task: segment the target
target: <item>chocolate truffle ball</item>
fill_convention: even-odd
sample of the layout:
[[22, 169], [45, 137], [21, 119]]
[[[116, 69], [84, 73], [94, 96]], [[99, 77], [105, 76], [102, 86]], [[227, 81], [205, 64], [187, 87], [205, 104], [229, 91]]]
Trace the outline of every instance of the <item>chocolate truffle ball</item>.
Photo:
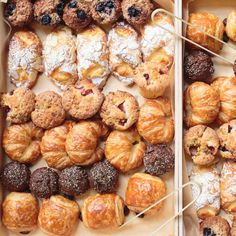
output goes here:
[[118, 171], [106, 160], [94, 164], [92, 168], [90, 169], [89, 174], [89, 178], [90, 186], [99, 193], [102, 194], [115, 192], [117, 186], [119, 175]]
[[49, 197], [56, 194], [59, 192], [58, 181], [59, 177], [57, 173], [53, 170], [49, 168], [45, 167], [37, 169], [32, 173], [30, 180], [30, 189], [32, 193], [36, 196], [40, 198], [51, 198]]
[[145, 172], [152, 175], [157, 176], [162, 175], [171, 170], [174, 168], [175, 159], [174, 154], [171, 148], [166, 145], [162, 144], [158, 145], [153, 145], [149, 144], [144, 155], [144, 160]]
[[209, 55], [202, 51], [194, 50], [189, 53], [185, 58], [184, 63], [184, 76], [187, 81], [192, 82], [199, 81], [208, 82], [212, 82], [210, 81], [214, 72], [214, 66], [211, 58]]
[[31, 173], [28, 167], [24, 164], [16, 162], [11, 162], [7, 164], [6, 164], [3, 169], [1, 175], [1, 180], [3, 184], [3, 185], [7, 190], [15, 192], [22, 192], [28, 190], [29, 186], [30, 177]]
[[63, 194], [71, 196], [79, 195], [87, 191], [89, 188], [88, 174], [86, 169], [82, 167], [76, 166], [72, 166], [61, 171], [59, 178], [59, 182], [60, 192]]

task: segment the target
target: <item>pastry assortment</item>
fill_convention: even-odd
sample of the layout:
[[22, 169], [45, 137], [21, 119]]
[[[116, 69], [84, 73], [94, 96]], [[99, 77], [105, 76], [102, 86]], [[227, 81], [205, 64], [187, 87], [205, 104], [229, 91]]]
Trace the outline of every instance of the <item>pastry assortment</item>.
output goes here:
[[[9, 42], [8, 63], [8, 78], [16, 88], [11, 92], [2, 94], [0, 101], [1, 107], [5, 111], [7, 124], [3, 132], [2, 145], [5, 152], [11, 161], [4, 165], [0, 176], [4, 189], [9, 192], [3, 203], [3, 223], [7, 229], [19, 233], [28, 233], [39, 227], [42, 232], [48, 235], [69, 236], [73, 234], [80, 219], [87, 228], [97, 230], [116, 229], [124, 223], [128, 210], [138, 214], [165, 196], [170, 191], [163, 175], [174, 170], [175, 156], [171, 146], [174, 136], [174, 123], [171, 96], [171, 70], [174, 59], [174, 36], [158, 27], [157, 23], [163, 25], [174, 31], [174, 25], [170, 17], [159, 12], [155, 17], [155, 21], [151, 21], [151, 14], [157, 6], [154, 1], [146, 0], [131, 1], [107, 0], [84, 1], [42, 0], [11, 0], [4, 6], [5, 17], [13, 27], [18, 27]], [[55, 90], [31, 90], [38, 80], [44, 80], [39, 74], [44, 75], [56, 85]], [[165, 208], [163, 202], [148, 210], [147, 214], [156, 214]], [[122, 174], [129, 179], [125, 185], [125, 192], [120, 192], [120, 178]], [[109, 78], [109, 83], [117, 79], [121, 86], [107, 89], [106, 83]], [[35, 164], [41, 157], [45, 165]], [[46, 36], [41, 42], [41, 29]], [[126, 91], [121, 91], [123, 84], [128, 86]], [[36, 26], [38, 35], [33, 30]], [[27, 27], [22, 26], [31, 26], [32, 32]]]

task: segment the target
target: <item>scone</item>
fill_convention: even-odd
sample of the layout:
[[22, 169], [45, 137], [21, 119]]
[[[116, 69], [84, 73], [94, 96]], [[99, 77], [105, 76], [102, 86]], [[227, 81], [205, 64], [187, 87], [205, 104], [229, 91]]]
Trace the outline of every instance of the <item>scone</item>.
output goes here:
[[[203, 33], [205, 32], [221, 40], [223, 39], [224, 27], [222, 20], [220, 19], [216, 16], [212, 14], [208, 13], [202, 13], [198, 12], [200, 13], [192, 13], [190, 14], [188, 22], [194, 26], [187, 25], [189, 26], [187, 26], [186, 36], [187, 38], [216, 53], [217, 53], [221, 50], [223, 45], [219, 42], [205, 34]], [[196, 46], [192, 44], [188, 45], [192, 48], [196, 48]]]
[[73, 165], [73, 163], [70, 159], [66, 151], [66, 149], [65, 144], [67, 135], [72, 128], [74, 124], [73, 122], [66, 122], [60, 126], [45, 131], [44, 135], [40, 144], [40, 147], [43, 159], [44, 159], [49, 167], [61, 170], [67, 167], [69, 167]]
[[31, 88], [36, 83], [38, 76], [39, 72], [43, 72], [42, 57], [42, 45], [40, 40], [38, 36], [34, 33], [30, 31], [17, 31], [10, 40], [8, 56], [8, 74], [10, 81], [18, 87], [26, 87]]
[[220, 98], [220, 109], [217, 120], [220, 124], [228, 122], [231, 120], [236, 118], [236, 77], [219, 77], [214, 80], [215, 81], [211, 84], [213, 88], [215, 88], [219, 92]]
[[34, 92], [29, 89], [25, 88], [17, 88], [11, 93], [3, 94], [1, 98], [1, 105], [7, 112], [7, 116], [6, 120], [10, 122], [11, 123], [20, 124], [25, 123], [29, 121], [31, 117], [31, 114], [35, 107], [35, 96]]
[[62, 103], [63, 107], [68, 114], [73, 118], [78, 120], [81, 119], [87, 119], [93, 117], [99, 110], [103, 102], [104, 98], [104, 96], [98, 87], [89, 80], [85, 79], [84, 80], [78, 81], [75, 86], [71, 86], [63, 93], [62, 98]]
[[203, 125], [207, 125], [212, 123], [213, 122], [214, 122], [218, 115], [220, 107], [220, 97], [218, 91], [214, 88], [207, 84], [203, 82], [196, 82], [192, 84], [185, 90], [184, 99], [184, 103], [185, 115], [184, 120], [187, 127], [191, 127], [199, 124]]
[[227, 36], [228, 36], [231, 40], [236, 41], [236, 10], [234, 10], [231, 12], [230, 13], [227, 18], [226, 29]]
[[123, 199], [119, 196], [114, 194], [106, 194], [102, 195], [99, 195], [89, 196], [85, 201], [82, 208], [82, 217], [84, 225], [88, 228], [93, 229], [101, 229], [99, 230], [117, 228], [123, 224], [124, 220], [124, 203]]
[[66, 89], [70, 85], [75, 84], [78, 77], [77, 73], [76, 54], [76, 49], [75, 36], [72, 35], [72, 31], [66, 27], [62, 27], [64, 28], [59, 28], [51, 33], [47, 35], [46, 39], [44, 42], [43, 56], [44, 58], [45, 72], [47, 77], [51, 78], [53, 82], [62, 89]]
[[39, 212], [38, 221], [39, 228], [47, 235], [58, 236], [71, 236], [73, 233], [77, 225], [80, 209], [79, 210], [79, 205], [74, 201], [72, 201], [63, 197], [59, 195], [55, 195], [48, 199], [43, 200], [42, 205]]
[[115, 25], [109, 33], [108, 37], [109, 53], [109, 58], [110, 68], [114, 75], [122, 82], [127, 85], [132, 85], [134, 78], [134, 70], [142, 61], [142, 57], [138, 38], [138, 34], [131, 26], [124, 22], [120, 22]]
[[[166, 185], [163, 180], [157, 177], [152, 176], [148, 174], [142, 173], [136, 173], [129, 179], [128, 184], [126, 191], [125, 198], [125, 203], [128, 208], [136, 213], [140, 213], [141, 212], [155, 203], [166, 195]], [[163, 202], [161, 202], [146, 212], [145, 214], [151, 215], [155, 214], [159, 211], [160, 211], [163, 206]]]
[[163, 67], [153, 62], [145, 62], [136, 68], [134, 80], [138, 87], [141, 95], [146, 98], [156, 98], [164, 95], [165, 91], [166, 92], [170, 85], [170, 79], [168, 73], [168, 69], [163, 69]]
[[18, 233], [27, 234], [36, 229], [37, 225], [37, 220], [38, 216], [39, 208], [37, 200], [32, 194], [28, 193], [23, 193], [11, 192], [11, 193], [7, 195], [7, 196], [3, 202], [2, 209], [2, 221], [5, 227], [10, 230], [16, 233]]
[[126, 130], [132, 126], [138, 119], [138, 103], [133, 95], [127, 92], [117, 90], [119, 91], [114, 92], [110, 92], [106, 97], [104, 102], [101, 108], [100, 115], [106, 125], [118, 130]]
[[31, 118], [34, 124], [39, 127], [45, 129], [49, 129], [57, 126], [63, 123], [63, 122], [65, 118], [65, 112], [62, 106], [62, 99], [60, 95], [52, 91], [46, 91], [48, 92], [43, 92], [37, 95], [36, 98], [35, 110], [31, 113]]
[[151, 61], [161, 65], [165, 68], [170, 68], [173, 62], [175, 45], [175, 40], [173, 34], [159, 27], [158, 24], [170, 31], [174, 32], [174, 27], [172, 19], [167, 15], [163, 13], [159, 13], [154, 16], [154, 21], [150, 20], [147, 25], [145, 25], [142, 31], [141, 46], [142, 54], [143, 52], [144, 61]]
[[[200, 219], [204, 219], [218, 214], [220, 210], [220, 179], [219, 174], [217, 168], [213, 166], [209, 167], [203, 167], [195, 165], [192, 170], [190, 177], [190, 181], [192, 181], [198, 184], [201, 188], [201, 192], [194, 204], [197, 212], [197, 214]], [[192, 185], [192, 195], [194, 198], [198, 195], [198, 190], [195, 185]]]
[[107, 37], [105, 32], [99, 27], [94, 25], [91, 25], [83, 31], [77, 35], [77, 67], [79, 78], [80, 80], [85, 79], [89, 79], [96, 85], [100, 88], [104, 86], [109, 75], [110, 74], [108, 61], [109, 57], [107, 42]]
[[131, 130], [123, 131], [118, 131], [116, 130], [111, 132], [107, 139], [105, 143], [105, 154], [106, 158], [115, 168], [124, 173], [126, 173], [139, 167], [143, 164], [143, 158], [146, 147], [145, 143], [142, 141], [136, 129], [129, 129]]
[[18, 161], [18, 162], [28, 164], [34, 164], [38, 159], [40, 156], [40, 141], [43, 135], [43, 131], [42, 129], [35, 126], [32, 122], [28, 122], [28, 123], [17, 125], [12, 125], [6, 128], [3, 133], [3, 139], [2, 144], [5, 152], [11, 160]]
[[219, 152], [222, 158], [227, 159], [231, 159], [236, 160], [236, 141], [235, 137], [236, 133], [236, 120], [233, 120], [229, 122], [224, 124], [218, 128], [220, 129], [216, 130], [220, 140], [220, 147]]
[[174, 121], [172, 115], [171, 105], [169, 100], [166, 98], [161, 97], [155, 100], [146, 100], [146, 102], [141, 106], [138, 120], [137, 124], [137, 128], [140, 135], [148, 142], [152, 144], [164, 144], [169, 143], [173, 140], [174, 134]]
[[220, 144], [219, 138], [216, 132], [216, 131], [209, 127], [202, 125], [197, 125], [187, 130], [184, 136], [184, 148], [185, 152], [188, 156], [192, 158], [193, 162], [198, 165], [209, 165], [215, 162], [217, 158], [216, 156], [219, 148]]
[[220, 181], [221, 197], [221, 205], [224, 210], [232, 214], [234, 214], [236, 211], [236, 163], [232, 161], [225, 161], [222, 168]]

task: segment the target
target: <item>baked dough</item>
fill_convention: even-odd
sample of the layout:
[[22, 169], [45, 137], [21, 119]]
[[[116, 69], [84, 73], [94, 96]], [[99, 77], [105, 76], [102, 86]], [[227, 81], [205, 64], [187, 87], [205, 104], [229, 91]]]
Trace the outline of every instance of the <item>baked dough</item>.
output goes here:
[[109, 53], [110, 51], [109, 58], [110, 68], [113, 73], [119, 80], [123, 82], [127, 85], [132, 85], [134, 77], [134, 69], [142, 62], [142, 58], [139, 41], [138, 40], [138, 34], [131, 26], [124, 22], [120, 22], [116, 24], [116, 25], [109, 33], [108, 37]]
[[220, 106], [220, 98], [219, 94], [216, 89], [215, 89], [209, 85], [203, 82], [196, 82], [192, 84], [185, 90], [184, 99], [184, 103], [185, 115], [184, 119], [187, 126], [187, 127], [191, 127], [200, 124], [204, 125], [211, 124], [217, 117], [219, 112]]
[[231, 12], [230, 13], [227, 18], [226, 29], [227, 36], [231, 39], [231, 40], [236, 41], [236, 9]]
[[218, 115], [217, 122], [221, 124], [224, 123], [228, 122], [231, 120], [236, 118], [236, 77], [217, 77], [211, 85], [217, 90], [220, 96], [220, 110]]
[[221, 173], [220, 183], [221, 195], [221, 204], [222, 208], [228, 212], [233, 213], [235, 213], [236, 211], [236, 163], [232, 161], [226, 161], [225, 163], [224, 161], [223, 167]]
[[2, 221], [6, 228], [14, 232], [19, 233], [28, 233], [36, 229], [37, 225], [37, 221], [39, 209], [37, 200], [31, 193], [27, 193], [11, 192], [11, 193], [7, 195], [7, 196], [3, 202], [2, 209]]
[[38, 218], [38, 224], [40, 228], [46, 235], [57, 236], [70, 236], [76, 228], [80, 211], [79, 206], [75, 201], [72, 201], [63, 197], [59, 195], [54, 195], [56, 196], [52, 196], [48, 199], [44, 199], [41, 206]]
[[135, 128], [125, 131], [112, 131], [108, 137], [105, 144], [105, 156], [114, 167], [124, 173], [126, 173], [141, 166], [143, 163], [143, 158], [146, 147], [145, 143], [142, 141], [136, 129], [133, 129]]
[[[194, 13], [190, 14], [188, 22], [193, 25], [198, 27], [189, 26], [187, 27], [186, 36], [189, 39], [214, 52], [217, 53], [222, 49], [223, 44], [208, 36], [202, 32], [203, 31], [221, 40], [223, 40], [224, 27], [222, 20], [220, 19], [216, 16], [212, 14], [203, 12], [205, 13]], [[196, 46], [192, 44], [188, 45], [192, 48], [196, 48]]]
[[70, 85], [75, 84], [78, 77], [77, 73], [76, 56], [76, 38], [72, 34], [72, 30], [67, 27], [61, 27], [52, 32], [53, 33], [48, 34], [44, 42], [44, 47], [43, 51], [45, 70], [46, 75], [53, 80], [57, 86], [64, 90]]
[[3, 146], [4, 150], [6, 153], [12, 160], [27, 164], [34, 164], [38, 159], [40, 156], [40, 141], [43, 135], [43, 131], [42, 129], [35, 126], [32, 122], [28, 122], [28, 123], [17, 125], [12, 125], [8, 127], [4, 130], [3, 137]]
[[82, 217], [84, 225], [89, 228], [94, 229], [109, 229], [116, 228], [122, 225], [124, 221], [124, 203], [123, 199], [119, 196], [114, 194], [106, 194], [100, 195], [98, 194], [93, 196], [89, 196], [84, 202], [82, 209]]
[[31, 88], [36, 83], [38, 76], [39, 72], [43, 72], [42, 57], [42, 45], [40, 40], [38, 36], [34, 33], [30, 31], [17, 31], [13, 36], [10, 41], [8, 59], [8, 75], [12, 83], [19, 87], [26, 87]]
[[105, 84], [110, 72], [109, 69], [109, 65], [108, 61], [109, 57], [107, 42], [107, 37], [105, 32], [100, 28], [94, 25], [90, 25], [87, 29], [77, 35], [77, 66], [79, 78], [80, 80], [85, 79], [89, 79], [96, 85], [101, 89]]
[[[204, 167], [198, 166], [194, 165], [192, 171], [190, 178], [190, 181], [192, 181], [198, 184], [201, 188], [201, 192], [194, 204], [197, 211], [197, 214], [200, 219], [204, 219], [208, 217], [214, 216], [218, 214], [220, 210], [220, 179], [218, 171], [216, 167], [212, 166], [208, 167]], [[198, 193], [196, 186], [192, 185], [192, 197], [196, 197]]]
[[[156, 202], [166, 196], [166, 186], [163, 180], [158, 177], [155, 177], [148, 174], [142, 173], [136, 173], [129, 179], [127, 189], [126, 188], [125, 202], [126, 206], [132, 211], [139, 213], [141, 212]], [[146, 212], [145, 214], [152, 214], [150, 215], [157, 213], [163, 206], [163, 202], [161, 202]]]
[[146, 102], [141, 106], [140, 111], [139, 118], [137, 124], [137, 128], [140, 135], [148, 142], [152, 144], [167, 143], [171, 142], [173, 140], [174, 134], [174, 122], [172, 116], [171, 106], [170, 101], [166, 98], [161, 97], [155, 100], [146, 100]]

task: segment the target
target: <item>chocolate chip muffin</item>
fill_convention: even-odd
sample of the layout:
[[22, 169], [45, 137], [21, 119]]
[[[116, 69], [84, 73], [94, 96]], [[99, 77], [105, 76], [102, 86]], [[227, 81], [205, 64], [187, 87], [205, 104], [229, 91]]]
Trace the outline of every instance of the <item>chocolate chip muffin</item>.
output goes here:
[[156, 176], [162, 175], [171, 170], [174, 168], [175, 158], [174, 154], [171, 148], [166, 145], [162, 144], [158, 145], [154, 145], [148, 144], [144, 155], [144, 159], [145, 173], [147, 173]]
[[65, 5], [63, 0], [46, 0], [48, 1], [42, 0], [36, 0], [34, 4], [34, 17], [36, 21], [43, 25], [47, 25], [54, 26], [60, 24], [62, 20], [62, 18], [64, 6]]
[[119, 0], [95, 0], [93, 1], [92, 2], [92, 6], [91, 10], [92, 16], [95, 21], [100, 24], [109, 24], [114, 22], [120, 17], [121, 13], [121, 4]]
[[63, 15], [63, 19], [66, 25], [76, 31], [84, 28], [92, 21], [90, 9], [88, 5], [80, 2], [77, 0], [70, 0], [66, 5], [64, 9]]
[[131, 24], [135, 26], [137, 26], [144, 25], [150, 17], [152, 11], [154, 7], [150, 0], [123, 0], [122, 3], [122, 10], [124, 18]]
[[5, 6], [5, 10], [4, 12], [5, 18], [9, 21], [12, 26], [17, 27], [21, 27], [26, 25], [30, 23], [33, 18], [33, 5], [30, 0], [10, 0]]
[[89, 169], [89, 174], [88, 174], [90, 186], [99, 193], [102, 194], [111, 193], [116, 191], [119, 175], [118, 171], [106, 160], [99, 162], [94, 164], [90, 170]]
[[187, 81], [191, 82], [200, 81], [207, 82], [211, 82], [212, 76], [214, 72], [214, 67], [213, 62], [210, 56], [206, 53], [202, 51], [196, 50], [194, 50], [189, 52], [189, 54], [185, 57], [184, 64], [184, 76]]
[[1, 181], [3, 184], [4, 188], [10, 191], [17, 192], [22, 192], [28, 190], [30, 178], [31, 173], [29, 168], [24, 164], [16, 162], [10, 162], [4, 166], [1, 175]]
[[20, 124], [25, 123], [30, 120], [32, 111], [34, 110], [35, 106], [35, 96], [34, 92], [29, 89], [25, 88], [16, 88], [12, 93], [8, 93], [3, 95], [1, 101], [1, 106], [4, 107], [7, 113], [7, 121], [12, 122], [10, 123]]
[[89, 189], [89, 185], [88, 174], [86, 169], [78, 166], [73, 166], [62, 170], [62, 171], [59, 176], [59, 182], [60, 192], [65, 195], [72, 196], [74, 196], [79, 195], [84, 193]]
[[30, 180], [30, 189], [32, 193], [36, 196], [40, 198], [49, 198], [53, 195], [57, 194], [59, 190], [58, 183], [59, 176], [58, 176], [57, 172], [52, 169], [45, 167], [41, 167], [43, 168], [36, 169], [32, 174]]

